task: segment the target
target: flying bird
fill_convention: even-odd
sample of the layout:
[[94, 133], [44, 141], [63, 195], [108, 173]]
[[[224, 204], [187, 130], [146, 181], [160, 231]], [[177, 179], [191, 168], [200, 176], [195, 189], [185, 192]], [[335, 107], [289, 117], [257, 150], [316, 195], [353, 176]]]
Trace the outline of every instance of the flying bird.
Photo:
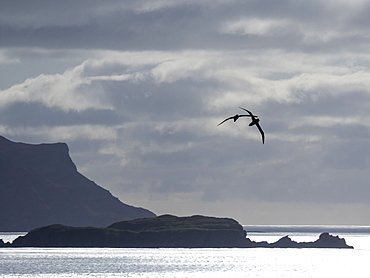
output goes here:
[[264, 138], [265, 140], [264, 133], [264, 132], [261, 127], [259, 123], [260, 121], [260, 120], [257, 115], [253, 115], [250, 111], [244, 108], [240, 107], [238, 107], [246, 111], [247, 112], [248, 112], [251, 117], [252, 121], [249, 125], [250, 126], [256, 125], [261, 134], [262, 138], [262, 142], [264, 145]]
[[251, 126], [256, 125], [261, 134], [262, 138], [262, 142], [264, 145], [264, 139], [265, 139], [263, 130], [262, 129], [259, 123], [260, 120], [259, 119], [257, 115], [253, 115], [250, 111], [244, 108], [240, 107], [238, 107], [249, 113], [248, 114], [243, 114], [241, 115], [237, 114], [228, 118], [227, 118], [221, 122], [216, 126], [218, 126], [229, 120], [233, 119], [234, 123], [235, 122], [241, 117], [251, 117], [252, 120], [250, 124], [248, 125]]
[[245, 115], [240, 115], [236, 114], [235, 116], [232, 116], [224, 120], [217, 125], [218, 126], [229, 120], [233, 119], [235, 123], [240, 117], [251, 117], [251, 115], [247, 115], [243, 114]]

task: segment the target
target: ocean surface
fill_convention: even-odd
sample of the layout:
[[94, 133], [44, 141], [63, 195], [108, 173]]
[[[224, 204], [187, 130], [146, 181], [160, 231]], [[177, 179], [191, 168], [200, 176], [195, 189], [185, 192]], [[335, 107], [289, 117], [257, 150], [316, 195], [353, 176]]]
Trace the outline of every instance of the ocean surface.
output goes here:
[[[355, 249], [280, 249], [258, 248], [245, 249], [239, 248], [208, 248], [204, 249], [164, 248], [23, 248], [0, 248], [0, 277], [165, 277], [301, 277], [369, 277], [370, 239], [370, 227], [358, 226], [244, 226], [251, 240], [274, 242], [286, 235], [298, 242], [317, 240], [321, 232], [327, 232], [345, 239]], [[0, 237], [6, 242], [14, 240], [18, 236], [25, 233], [0, 233]]]

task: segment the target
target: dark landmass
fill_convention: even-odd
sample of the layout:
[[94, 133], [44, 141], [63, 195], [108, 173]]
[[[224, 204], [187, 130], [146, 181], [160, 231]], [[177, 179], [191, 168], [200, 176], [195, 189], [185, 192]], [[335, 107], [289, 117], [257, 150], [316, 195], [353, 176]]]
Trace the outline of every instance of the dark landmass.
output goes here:
[[296, 242], [290, 239], [289, 236], [286, 236], [273, 243], [261, 242], [252, 242], [253, 247], [257, 247], [280, 248], [346, 248], [353, 249], [353, 247], [346, 244], [346, 240], [337, 236], [333, 236], [326, 232], [320, 234], [319, 239], [313, 242]]
[[11, 246], [70, 247], [179, 247], [237, 247], [243, 245], [246, 234], [241, 225], [233, 219], [198, 216], [186, 217], [179, 217], [168, 215], [164, 215], [156, 218], [148, 218], [119, 222], [112, 225], [106, 228], [84, 227], [77, 228], [61, 225], [53, 225], [36, 229], [31, 231], [25, 236], [17, 238]]
[[0, 240], [0, 247], [10, 246], [11, 244], [9, 242], [5, 243], [4, 242], [1, 238]]
[[75, 165], [70, 158], [68, 146], [64, 143], [44, 144], [35, 145], [22, 143], [15, 143], [1, 136], [0, 138], [0, 231], [29, 231], [37, 227], [58, 223], [73, 226], [86, 226], [105, 227], [113, 222], [148, 217], [155, 217], [156, 215], [148, 210], [128, 205], [123, 203], [109, 192], [79, 173]]
[[354, 248], [347, 245], [345, 241], [337, 236], [332, 236], [327, 233], [322, 233], [317, 241], [311, 242], [298, 243], [293, 241], [287, 236], [282, 238], [275, 243], [259, 242], [254, 242], [247, 238], [242, 226], [235, 220], [228, 218], [219, 218], [202, 216], [198, 215], [189, 217], [178, 217], [170, 215], [163, 215], [155, 218], [148, 218], [117, 222], [105, 228], [87, 227], [73, 227], [62, 225], [52, 225], [34, 229], [24, 236], [19, 237], [11, 244], [7, 243], [4, 247], [8, 246], [15, 247], [110, 247], [155, 248], [220, 248], [224, 247], [253, 248]]

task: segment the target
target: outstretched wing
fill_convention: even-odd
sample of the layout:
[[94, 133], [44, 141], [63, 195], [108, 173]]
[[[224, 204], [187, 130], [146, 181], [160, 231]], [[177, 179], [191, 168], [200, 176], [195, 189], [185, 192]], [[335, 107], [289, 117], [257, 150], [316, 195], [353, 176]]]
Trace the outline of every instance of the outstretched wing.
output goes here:
[[240, 107], [239, 108], [249, 113], [250, 116], [253, 117], [257, 115], [253, 115], [252, 112], [251, 112], [248, 110], [244, 108]]
[[224, 120], [217, 125], [218, 126], [229, 120], [234, 118], [236, 116], [232, 116]]
[[258, 121], [256, 124], [256, 125], [262, 136], [262, 141], [264, 145], [265, 135], [264, 137], [264, 132], [261, 127]]

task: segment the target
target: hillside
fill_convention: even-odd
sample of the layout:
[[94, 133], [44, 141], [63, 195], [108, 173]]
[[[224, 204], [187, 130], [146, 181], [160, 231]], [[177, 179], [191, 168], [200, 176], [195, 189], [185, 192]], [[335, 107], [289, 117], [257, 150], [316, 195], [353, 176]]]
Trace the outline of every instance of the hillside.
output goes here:
[[64, 143], [46, 144], [37, 145], [13, 142], [1, 136], [0, 138], [0, 231], [28, 231], [37, 227], [58, 223], [63, 225], [104, 227], [112, 223], [118, 221], [147, 217], [155, 217], [155, 214], [146, 209], [134, 207], [123, 203], [109, 192], [78, 172], [75, 165], [70, 158], [68, 146]]

